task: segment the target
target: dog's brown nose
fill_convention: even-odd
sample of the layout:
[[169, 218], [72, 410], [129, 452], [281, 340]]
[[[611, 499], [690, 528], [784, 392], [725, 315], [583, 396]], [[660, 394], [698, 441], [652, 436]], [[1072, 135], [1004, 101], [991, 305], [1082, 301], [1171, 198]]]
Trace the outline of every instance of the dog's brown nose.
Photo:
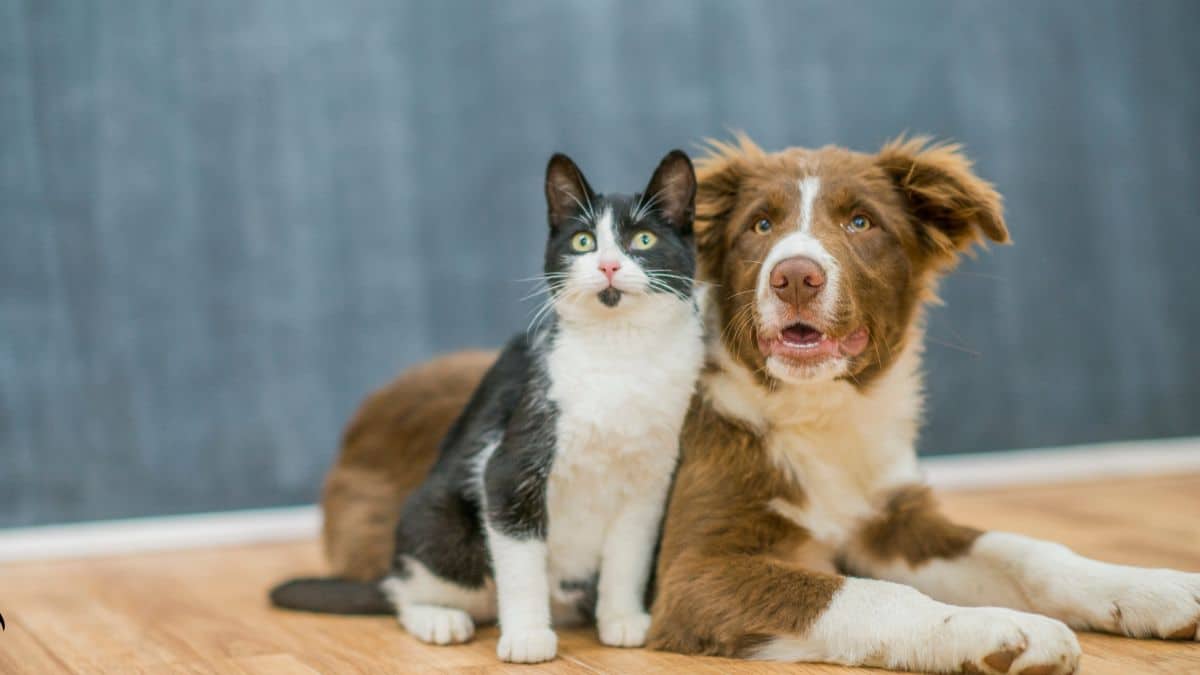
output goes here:
[[824, 286], [826, 278], [823, 268], [815, 261], [810, 258], [799, 256], [786, 259], [780, 262], [772, 269], [769, 280], [772, 288], [777, 297], [784, 302], [798, 308], [812, 301]]

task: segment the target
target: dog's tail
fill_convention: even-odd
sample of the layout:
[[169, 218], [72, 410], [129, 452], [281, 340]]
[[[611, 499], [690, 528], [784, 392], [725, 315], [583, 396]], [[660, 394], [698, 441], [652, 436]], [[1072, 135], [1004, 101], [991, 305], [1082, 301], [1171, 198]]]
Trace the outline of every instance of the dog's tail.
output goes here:
[[295, 578], [282, 583], [271, 590], [269, 596], [272, 604], [281, 608], [322, 613], [368, 615], [393, 613], [393, 606], [381, 589], [378, 581], [359, 581], [332, 577]]

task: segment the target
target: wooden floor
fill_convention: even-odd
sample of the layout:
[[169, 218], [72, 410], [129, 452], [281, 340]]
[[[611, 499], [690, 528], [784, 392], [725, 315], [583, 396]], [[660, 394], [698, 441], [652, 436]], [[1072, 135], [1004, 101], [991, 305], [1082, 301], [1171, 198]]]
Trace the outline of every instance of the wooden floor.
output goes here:
[[[827, 673], [865, 672], [825, 665], [779, 665], [603, 648], [587, 630], [562, 633], [559, 659], [539, 667], [504, 665], [495, 660], [496, 629], [484, 628], [471, 645], [433, 648], [416, 643], [388, 617], [327, 617], [273, 610], [265, 602], [265, 590], [275, 581], [301, 573], [320, 573], [322, 566], [315, 542], [154, 554], [76, 561], [0, 565], [0, 610], [9, 625], [0, 635], [0, 673], [320, 673], [469, 672], [645, 673], [675, 671], [710, 673], [752, 672]], [[1083, 554], [1123, 563], [1200, 571], [1200, 474], [944, 495], [948, 511], [967, 522], [1062, 541]], [[1200, 673], [1200, 645], [1136, 640], [1083, 634], [1083, 673], [1122, 675], [1134, 673]]]

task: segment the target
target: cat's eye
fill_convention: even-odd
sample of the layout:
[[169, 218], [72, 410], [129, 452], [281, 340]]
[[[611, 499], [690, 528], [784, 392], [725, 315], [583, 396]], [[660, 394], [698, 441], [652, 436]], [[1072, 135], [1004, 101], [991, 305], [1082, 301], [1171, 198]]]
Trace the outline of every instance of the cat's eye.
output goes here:
[[766, 234], [770, 232], [772, 228], [772, 224], [770, 220], [766, 218], [761, 218], [754, 223], [753, 228], [754, 231], [759, 234]]
[[641, 250], [645, 250], [654, 246], [657, 241], [657, 236], [648, 231], [640, 231], [634, 235], [631, 245], [633, 249]]
[[858, 233], [868, 231], [873, 225], [869, 218], [864, 215], [858, 214], [853, 216], [845, 226], [846, 230], [852, 233]]
[[573, 250], [577, 252], [589, 252], [594, 250], [596, 246], [594, 237], [589, 233], [585, 232], [581, 232], [573, 235], [571, 242]]

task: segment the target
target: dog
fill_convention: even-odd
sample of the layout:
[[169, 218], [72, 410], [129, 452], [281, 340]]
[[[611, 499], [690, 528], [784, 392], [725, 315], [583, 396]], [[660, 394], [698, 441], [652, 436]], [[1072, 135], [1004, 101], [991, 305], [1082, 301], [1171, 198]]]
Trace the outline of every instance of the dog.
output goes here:
[[[1145, 638], [1200, 640], [1200, 574], [1119, 566], [1084, 558], [1059, 545], [1009, 533], [983, 532], [942, 516], [918, 469], [915, 448], [922, 407], [923, 308], [936, 298], [937, 282], [976, 244], [1008, 242], [1000, 195], [977, 175], [960, 148], [919, 138], [891, 141], [875, 154], [832, 147], [766, 152], [742, 135], [732, 143], [711, 143], [709, 155], [698, 163], [697, 232], [701, 277], [710, 284], [704, 303], [708, 330], [707, 363], [681, 439], [682, 453], [663, 528], [648, 645], [677, 652], [789, 661], [816, 661], [917, 671], [1051, 675], [1076, 671], [1081, 651], [1070, 627]], [[487, 366], [487, 353], [460, 364], [435, 363], [391, 392], [406, 407], [358, 417], [357, 427], [385, 427], [370, 465], [350, 463], [346, 446], [326, 486], [356, 484], [355, 475], [372, 475], [392, 500], [333, 498], [342, 491], [327, 487], [325, 539], [337, 575], [377, 579], [387, 569], [387, 553], [345, 564], [368, 530], [340, 531], [349, 510], [365, 521], [394, 525], [396, 492], [404, 489], [383, 466], [423, 466], [437, 451], [433, 439], [451, 420], [422, 413], [436, 404], [418, 391], [438, 386], [440, 405], [463, 405]]]

